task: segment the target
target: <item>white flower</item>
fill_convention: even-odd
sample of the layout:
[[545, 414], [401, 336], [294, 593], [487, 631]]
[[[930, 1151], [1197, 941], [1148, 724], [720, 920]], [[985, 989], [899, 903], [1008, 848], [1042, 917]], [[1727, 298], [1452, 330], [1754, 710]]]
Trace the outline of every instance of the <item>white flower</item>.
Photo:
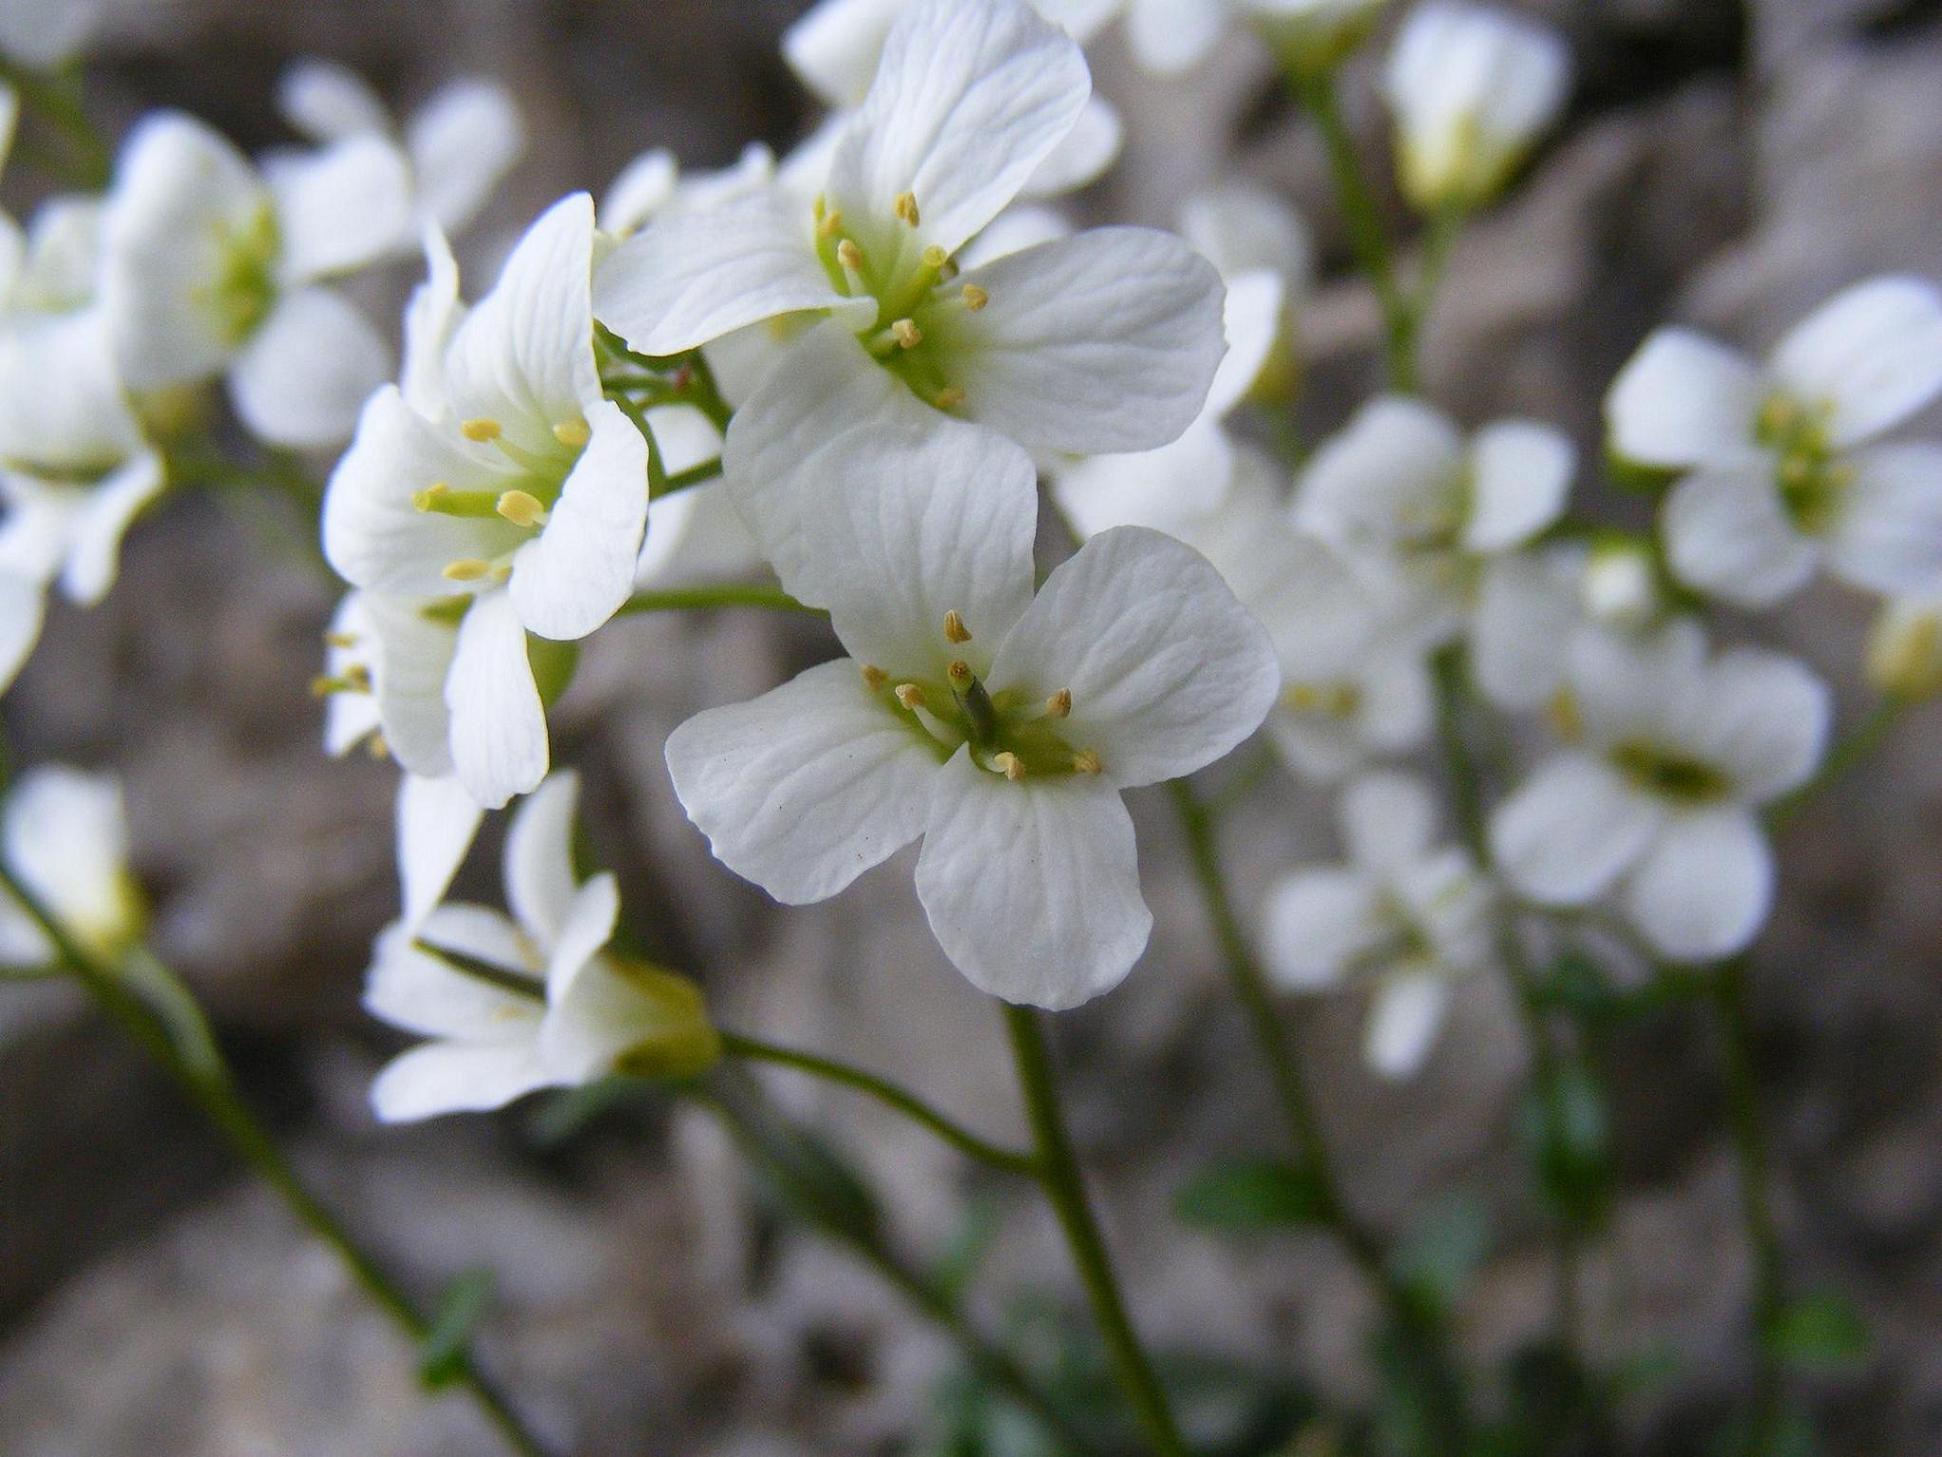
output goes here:
[[1372, 31], [1388, 0], [1233, 0], [1243, 14], [1267, 42], [1282, 65], [1305, 75], [1327, 71], [1341, 62]]
[[595, 360], [589, 294], [594, 231], [592, 200], [580, 193], [557, 204], [532, 226], [508, 260], [498, 284], [460, 323], [455, 277], [444, 260], [413, 304], [405, 388], [383, 387], [364, 409], [354, 442], [331, 477], [324, 506], [324, 545], [331, 564], [351, 583], [383, 596], [448, 599], [461, 616], [445, 691], [452, 765], [479, 803], [494, 808], [538, 785], [549, 759], [541, 695], [528, 654], [527, 633], [559, 642], [583, 638], [609, 619], [630, 595], [647, 517], [647, 441], [602, 393]]
[[99, 18], [100, 0], [6, 0], [0, 7], [0, 56], [32, 71], [53, 71], [76, 57], [89, 39]]
[[1270, 970], [1284, 987], [1314, 991], [1353, 983], [1374, 983], [1375, 993], [1366, 1029], [1365, 1052], [1371, 1066], [1387, 1077], [1406, 1077], [1420, 1069], [1443, 1018], [1456, 980], [1492, 965], [1495, 898], [1489, 881], [1462, 848], [1434, 844], [1435, 801], [1421, 781], [1398, 774], [1373, 774], [1357, 780], [1344, 790], [1339, 809], [1348, 865], [1301, 870], [1284, 879], [1269, 895], [1265, 947]]
[[930, 419], [892, 383], [872, 409], [824, 407], [847, 427], [815, 446], [803, 489], [780, 485], [759, 459], [727, 478], [789, 592], [828, 609], [850, 658], [821, 664], [754, 702], [707, 711], [679, 727], [666, 745], [676, 793], [721, 860], [786, 904], [823, 900], [921, 835], [916, 889], [943, 950], [976, 987], [1011, 1001], [1061, 1009], [1086, 1001], [1121, 981], [1144, 947], [1152, 920], [1139, 892], [1133, 828], [1120, 791], [1190, 773], [1224, 754], [1261, 724], [1278, 681], [1266, 636], [1200, 556], [1161, 533], [1127, 527], [1094, 537], [1034, 595], [1035, 471], [1022, 451], [990, 433]]
[[[931, 406], [990, 426], [1031, 449], [1082, 454], [1150, 449], [1178, 436], [1198, 414], [1221, 353], [1218, 276], [1175, 237], [1141, 228], [1107, 228], [1041, 244], [960, 274], [955, 255], [1013, 199], [1075, 124], [1091, 91], [1079, 46], [1019, 0], [913, 0], [891, 27], [875, 84], [836, 142], [824, 192], [812, 206], [781, 185], [715, 210], [662, 218], [623, 244], [600, 268], [595, 310], [633, 349], [650, 356], [676, 355], [764, 321], [830, 315], [853, 337], [836, 368], [873, 372], [872, 360]], [[762, 435], [799, 413], [788, 393], [817, 387], [791, 350], [738, 412], [730, 433]]]
[[[385, 139], [400, 146], [410, 165], [415, 214], [449, 232], [460, 231], [478, 215], [497, 185], [525, 150], [527, 138], [518, 107], [504, 87], [487, 80], [466, 77], [448, 84], [432, 95], [400, 129], [396, 118], [363, 78], [332, 62], [307, 57], [285, 71], [278, 88], [278, 106], [295, 129], [313, 141], [327, 145], [362, 137]], [[411, 230], [397, 241], [408, 242]]]
[[1942, 692], [1942, 596], [1898, 598], [1883, 605], [1872, 628], [1866, 655], [1866, 674], [1869, 684], [1882, 694], [1906, 701], [1921, 701]]
[[1688, 585], [1743, 606], [1769, 606], [1804, 585], [1819, 565], [1854, 586], [1891, 595], [1942, 591], [1942, 445], [1873, 443], [1942, 393], [1942, 292], [1921, 279], [1884, 276], [1841, 292], [1787, 334], [1763, 365], [1693, 331], [1670, 327], [1653, 334], [1616, 379], [1605, 406], [1612, 448], [1624, 461], [1688, 473], [1666, 500], [1662, 524], [1671, 569]]
[[1408, 200], [1423, 212], [1473, 208], [1493, 198], [1562, 108], [1570, 80], [1570, 54], [1560, 38], [1548, 28], [1504, 12], [1437, 0], [1413, 10], [1404, 21], [1385, 71], [1384, 90], [1397, 123], [1399, 178]]
[[1749, 945], [1768, 915], [1773, 894], [1774, 862], [1755, 810], [1808, 780], [1823, 752], [1831, 712], [1827, 688], [1797, 662], [1766, 651], [1736, 648], [1708, 660], [1703, 636], [1691, 622], [1677, 622], [1648, 637], [1588, 636], [1575, 645], [1569, 692], [1579, 743], [1545, 763], [1497, 809], [1490, 828], [1494, 856], [1504, 875], [1530, 900], [1548, 906], [1585, 906], [1617, 887], [1627, 919], [1663, 956], [1696, 961], [1732, 956]]
[[628, 163], [614, 179], [600, 201], [597, 217], [600, 232], [618, 239], [630, 235], [655, 217], [680, 212], [703, 212], [766, 189], [776, 178], [776, 157], [765, 144], [748, 144], [735, 164], [723, 169], [684, 172], [672, 153], [661, 147], [644, 152]]
[[608, 948], [620, 906], [611, 872], [579, 882], [569, 849], [579, 782], [574, 775], [561, 773], [535, 792], [514, 817], [505, 848], [504, 877], [512, 918], [485, 906], [440, 905], [415, 928], [403, 921], [380, 934], [364, 1002], [374, 1016], [429, 1039], [386, 1066], [371, 1090], [376, 1113], [385, 1122], [409, 1121], [451, 1112], [491, 1110], [539, 1088], [579, 1085], [620, 1071], [694, 1072], [712, 1062], [719, 1047], [693, 984], [615, 955]]
[[[113, 778], [59, 766], [46, 766], [22, 774], [6, 798], [0, 830], [0, 852], [10, 870], [79, 945], [100, 956], [115, 958], [141, 935], [145, 914], [141, 894], [127, 868], [127, 836], [120, 788]], [[56, 959], [56, 951], [37, 922], [4, 889], [0, 889], [0, 965], [37, 966]]]
[[1529, 543], [1556, 522], [1565, 508], [1576, 452], [1562, 432], [1536, 423], [1509, 419], [1484, 426], [1468, 442], [1442, 413], [1412, 397], [1380, 397], [1362, 409], [1344, 430], [1317, 450], [1304, 475], [1295, 506], [1299, 523], [1384, 575], [1395, 574], [1414, 596], [1426, 639], [1448, 636], [1460, 627], [1474, 606], [1479, 579], [1492, 559]]

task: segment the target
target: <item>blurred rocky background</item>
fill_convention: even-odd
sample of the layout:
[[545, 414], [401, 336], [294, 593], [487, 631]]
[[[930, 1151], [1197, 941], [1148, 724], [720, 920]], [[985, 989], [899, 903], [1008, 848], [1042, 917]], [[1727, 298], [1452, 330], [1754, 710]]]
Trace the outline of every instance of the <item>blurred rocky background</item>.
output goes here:
[[[94, 613], [56, 607], [42, 650], [0, 709], [15, 759], [112, 766], [123, 774], [160, 948], [206, 996], [247, 1084], [326, 1195], [427, 1300], [472, 1268], [495, 1275], [483, 1353], [544, 1431], [575, 1457], [777, 1457], [925, 1451], [949, 1350], [857, 1264], [773, 1217], [704, 1113], [643, 1099], [563, 1134], [544, 1104], [397, 1132], [373, 1126], [363, 1092], [396, 1041], [357, 1009], [367, 944], [393, 910], [390, 766], [325, 760], [309, 682], [335, 591], [284, 501], [241, 497], [174, 502], [132, 533], [122, 584]], [[1570, 34], [1581, 76], [1568, 120], [1517, 193], [1464, 237], [1426, 343], [1430, 389], [1467, 421], [1516, 410], [1564, 421], [1595, 449], [1598, 402], [1611, 375], [1654, 322], [1682, 318], [1758, 346], [1838, 285], [1890, 268], [1942, 276], [1942, 6], [1930, 0], [1542, 0], [1529, 6]], [[461, 1398], [421, 1393], [410, 1352], [271, 1199], [250, 1184], [154, 1074], [64, 987], [0, 988], [0, 1451], [15, 1457], [470, 1457], [496, 1450]], [[1757, 953], [1756, 1010], [1790, 1279], [1852, 1292], [1875, 1334], [1867, 1360], [1804, 1386], [1828, 1452], [1919, 1457], [1942, 1450], [1942, 723], [1925, 714], [1785, 835], [1784, 907]], [[254, 149], [286, 140], [271, 105], [279, 69], [304, 54], [346, 61], [402, 103], [463, 72], [498, 76], [525, 106], [534, 145], [470, 248], [481, 267], [545, 201], [604, 181], [647, 145], [720, 166], [753, 137], [786, 146], [813, 118], [774, 47], [798, 0], [112, 0], [90, 72], [92, 105], [113, 131], [153, 104], [186, 105]], [[713, 865], [668, 792], [660, 741], [691, 710], [752, 695], [828, 648], [817, 628], [726, 615], [623, 621], [595, 643], [561, 717], [555, 757], [584, 767], [592, 845], [621, 874], [632, 921], [649, 947], [702, 977], [727, 1025], [843, 1055], [912, 1084], [996, 1138], [1023, 1136], [999, 1022], [933, 947], [899, 858], [829, 905], [784, 913]], [[1370, 1302], [1347, 1263], [1318, 1235], [1218, 1241], [1174, 1223], [1174, 1191], [1212, 1157], [1273, 1148], [1268, 1088], [1224, 988], [1164, 798], [1135, 795], [1155, 941], [1125, 987], [1058, 1024], [1074, 1124], [1141, 1320], [1159, 1346], [1200, 1348], [1298, 1378], [1332, 1401], [1367, 1393]], [[1625, 1410], [1622, 1451], [1700, 1453], [1745, 1384], [1748, 1281], [1713, 1043], [1703, 1018], [1671, 1014], [1629, 1025], [1606, 1046], [1621, 1194], [1585, 1291], [1584, 1328], [1603, 1353], [1669, 1352], [1663, 1376]], [[1419, 1081], [1384, 1087], [1359, 1067], [1352, 1001], [1308, 1007], [1301, 1032], [1352, 1200], [1386, 1231], [1407, 1231], [1439, 1193], [1467, 1189], [1489, 1212], [1489, 1251], [1458, 1312], [1468, 1352], [1495, 1361], [1545, 1325], [1551, 1278], [1515, 1140], [1522, 1047], [1501, 989], [1476, 983]], [[1228, 168], [1286, 187], [1318, 231], [1324, 276], [1306, 311], [1309, 437], [1336, 425], [1375, 381], [1373, 300], [1352, 278], [1318, 143], [1245, 42], [1179, 83], [1140, 76], [1109, 34], [1094, 69], [1129, 121], [1128, 155], [1085, 207], [1163, 225], [1193, 186]], [[882, 1183], [894, 1240], [914, 1258], [940, 1257], [963, 1238], [970, 1209], [996, 1228], [973, 1308], [993, 1326], [1077, 1295], [1048, 1215], [876, 1108], [779, 1073], [771, 1088]], [[1225, 837], [1247, 907], [1292, 860], [1329, 851], [1326, 803], [1285, 783], [1252, 797]], [[1819, 590], [1767, 625], [1854, 693], [1863, 608]], [[1382, 122], [1366, 63], [1350, 74], [1351, 112], [1379, 162]], [[489, 842], [465, 885], [497, 893]]]

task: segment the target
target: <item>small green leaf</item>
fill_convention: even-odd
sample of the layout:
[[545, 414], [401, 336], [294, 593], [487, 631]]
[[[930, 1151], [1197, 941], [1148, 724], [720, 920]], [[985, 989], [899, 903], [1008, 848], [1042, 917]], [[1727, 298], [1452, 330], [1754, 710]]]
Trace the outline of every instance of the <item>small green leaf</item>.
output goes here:
[[1325, 1216], [1327, 1200], [1324, 1188], [1311, 1172], [1290, 1164], [1268, 1160], [1236, 1160], [1213, 1165], [1189, 1181], [1176, 1195], [1176, 1211], [1184, 1223], [1201, 1228], [1247, 1231], [1289, 1227], [1315, 1222]]
[[494, 1291], [494, 1277], [489, 1270], [479, 1269], [460, 1276], [447, 1289], [436, 1316], [420, 1350], [420, 1379], [427, 1388], [437, 1390], [460, 1378], [468, 1361], [471, 1339]]
[[1390, 1264], [1397, 1279], [1436, 1312], [1447, 1312], [1459, 1299], [1473, 1274], [1489, 1252], [1490, 1238], [1489, 1218], [1480, 1199], [1459, 1194], [1440, 1201], [1391, 1253]]
[[1868, 1324], [1850, 1301], [1836, 1292], [1820, 1292], [1791, 1301], [1779, 1314], [1767, 1338], [1771, 1349], [1786, 1362], [1805, 1369], [1822, 1371], [1852, 1369], [1868, 1360], [1872, 1343]]

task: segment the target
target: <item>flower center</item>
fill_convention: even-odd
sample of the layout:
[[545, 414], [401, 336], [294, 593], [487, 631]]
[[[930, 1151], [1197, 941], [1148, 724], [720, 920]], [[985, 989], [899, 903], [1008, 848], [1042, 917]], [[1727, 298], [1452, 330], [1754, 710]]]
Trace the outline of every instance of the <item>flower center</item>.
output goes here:
[[1775, 452], [1778, 458], [1776, 477], [1783, 504], [1796, 527], [1807, 535], [1821, 534], [1830, 526], [1854, 479], [1853, 469], [1838, 458], [1830, 441], [1828, 428], [1833, 408], [1831, 402], [1804, 404], [1778, 392], [1765, 402], [1756, 418], [1755, 437], [1759, 444]]
[[250, 338], [272, 310], [276, 297], [275, 264], [283, 245], [275, 214], [266, 202], [239, 228], [219, 230], [216, 240], [218, 268], [207, 289], [204, 301], [215, 317], [220, 337], [234, 348]]
[[499, 421], [482, 417], [464, 421], [459, 430], [469, 442], [490, 446], [520, 469], [519, 485], [459, 491], [438, 480], [413, 494], [412, 505], [421, 512], [473, 519], [489, 524], [489, 556], [456, 558], [442, 569], [442, 575], [455, 582], [503, 581], [511, 573], [510, 557], [530, 533], [543, 527], [591, 433], [586, 421], [578, 417], [554, 423], [550, 432], [555, 444], [536, 451], [509, 439]]
[[1657, 796], [1684, 805], [1700, 805], [1720, 800], [1726, 796], [1731, 786], [1726, 776], [1711, 765], [1643, 741], [1629, 741], [1615, 746], [1610, 752], [1611, 763], [1634, 785]]
[[[969, 744], [974, 763], [1013, 782], [1028, 777], [1102, 773], [1103, 763], [1095, 749], [1074, 747], [1061, 731], [1073, 708], [1071, 690], [1061, 689], [1041, 701], [1015, 688], [991, 692], [966, 660], [954, 657], [949, 660], [941, 680], [895, 679], [878, 666], [866, 665], [861, 669], [865, 688], [894, 714], [941, 747], [943, 758]], [[943, 637], [951, 649], [972, 641], [972, 632], [955, 609], [944, 616]]]

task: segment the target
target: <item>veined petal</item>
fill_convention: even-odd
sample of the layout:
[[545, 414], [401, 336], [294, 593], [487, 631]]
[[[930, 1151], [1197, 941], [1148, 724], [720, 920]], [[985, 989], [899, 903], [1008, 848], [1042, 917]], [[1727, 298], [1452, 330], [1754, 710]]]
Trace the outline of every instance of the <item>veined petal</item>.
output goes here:
[[254, 435], [268, 443], [296, 448], [317, 448], [340, 444], [351, 437], [364, 404], [392, 373], [392, 354], [383, 337], [356, 307], [330, 288], [304, 287], [285, 293], [237, 356], [230, 378], [230, 391], [239, 416]]
[[1826, 748], [1833, 708], [1828, 686], [1800, 662], [1780, 654], [1754, 648], [1737, 648], [1721, 654], [1705, 671], [1694, 749], [1732, 776], [1735, 796], [1758, 805], [1805, 784], [1818, 765]]
[[1633, 873], [1625, 893], [1626, 912], [1634, 925], [1664, 957], [1705, 962], [1734, 955], [1750, 944], [1770, 913], [1774, 891], [1772, 852], [1755, 817], [1743, 807], [1728, 805], [1678, 815], [1668, 820], [1653, 849]]
[[831, 160], [830, 201], [853, 219], [892, 219], [898, 197], [912, 193], [921, 211], [916, 240], [952, 253], [1010, 203], [1076, 123], [1092, 91], [1089, 72], [1078, 44], [1020, 0], [913, 0], [891, 26], [874, 81]]
[[1400, 974], [1384, 979], [1378, 986], [1370, 1005], [1364, 1039], [1365, 1057], [1372, 1068], [1384, 1077], [1395, 1079], [1411, 1077], [1420, 1070], [1445, 1019], [1453, 991], [1448, 978], [1429, 972]]
[[620, 906], [617, 881], [612, 872], [602, 872], [589, 879], [573, 896], [558, 927], [558, 939], [549, 953], [546, 977], [548, 1002], [561, 1003], [571, 994], [574, 985], [613, 937]]
[[1605, 412], [1612, 448], [1621, 458], [1647, 466], [1677, 468], [1739, 461], [1754, 450], [1755, 424], [1767, 389], [1760, 372], [1743, 354], [1690, 329], [1671, 327], [1654, 332], [1618, 375], [1606, 399]]
[[1830, 571], [1855, 586], [1889, 595], [1932, 595], [1942, 590], [1942, 444], [1910, 443], [1872, 447], [1853, 456], [1849, 463], [1855, 475], [1825, 541]]
[[455, 653], [445, 686], [445, 701], [450, 714], [451, 754], [458, 775], [480, 805], [499, 809], [514, 796], [534, 790], [546, 773], [549, 751], [544, 711], [527, 654], [525, 632], [509, 593], [495, 589], [478, 595], [460, 626]]
[[1070, 743], [1099, 753], [1107, 780], [1127, 788], [1186, 775], [1222, 756], [1260, 727], [1279, 691], [1281, 676], [1268, 635], [1205, 558], [1172, 537], [1141, 527], [1120, 527], [1096, 536], [1053, 573], [997, 651], [991, 674], [993, 690], [1022, 689], [1039, 698], [1069, 688], [1073, 703], [1063, 733]]
[[428, 778], [408, 773], [402, 777], [396, 807], [397, 852], [402, 894], [402, 924], [407, 928], [416, 928], [444, 897], [475, 836], [484, 812], [455, 777]]
[[553, 1085], [553, 1078], [540, 1059], [535, 1035], [528, 1039], [492, 1043], [430, 1042], [402, 1053], [386, 1066], [372, 1085], [371, 1098], [376, 1116], [384, 1123], [408, 1122], [449, 1113], [493, 1111], [532, 1091]]
[[957, 255], [957, 261], [964, 270], [980, 269], [999, 258], [1048, 242], [1072, 236], [1075, 230], [1071, 222], [1057, 209], [1041, 203], [1026, 202], [1008, 208], [970, 240]]
[[377, 641], [372, 667], [373, 689], [383, 736], [392, 756], [411, 774], [437, 779], [451, 774], [450, 717], [445, 702], [445, 684], [457, 646], [457, 624], [428, 615], [426, 600], [360, 593], [365, 620]]
[[800, 80], [826, 105], [837, 107], [855, 106], [863, 100], [875, 75], [891, 25], [907, 0], [821, 0], [791, 25], [782, 37], [783, 57]]
[[1851, 446], [1893, 428], [1942, 393], [1942, 291], [1924, 279], [1891, 275], [1861, 283], [1838, 294], [1789, 332], [1774, 352], [1771, 369], [1792, 397], [1804, 403], [1832, 405], [1828, 436], [1836, 448]]
[[1217, 370], [1204, 407], [1205, 414], [1221, 418], [1241, 402], [1254, 385], [1282, 336], [1286, 285], [1283, 275], [1268, 269], [1255, 269], [1227, 277], [1223, 314], [1223, 332], [1228, 348]]
[[467, 77], [438, 90], [411, 119], [405, 131], [406, 152], [410, 159], [418, 212], [450, 231], [460, 231], [478, 215], [496, 186], [525, 150], [527, 140], [523, 117], [507, 89], [494, 82]]
[[1342, 828], [1351, 860], [1360, 868], [1382, 874], [1394, 874], [1428, 854], [1432, 846], [1437, 816], [1436, 802], [1426, 786], [1414, 776], [1397, 773], [1371, 773], [1360, 778], [1345, 789], [1339, 806]]
[[509, 589], [522, 621], [531, 632], [557, 641], [583, 638], [610, 619], [631, 594], [648, 512], [648, 443], [616, 404], [602, 400], [586, 410], [592, 433], [538, 536], [515, 553]]
[[1091, 456], [1059, 470], [1054, 483], [1056, 498], [1076, 531], [1087, 537], [1120, 525], [1140, 525], [1185, 537], [1217, 510], [1231, 483], [1236, 463], [1233, 443], [1217, 421], [1203, 417], [1172, 443], [1148, 452]]
[[939, 764], [935, 750], [867, 692], [855, 662], [840, 660], [816, 666], [750, 703], [709, 710], [683, 723], [667, 740], [666, 754], [677, 796], [720, 860], [785, 904], [804, 904], [825, 899], [917, 837], [924, 825]]
[[413, 291], [404, 316], [404, 347], [400, 383], [406, 402], [429, 419], [442, 419], [450, 413], [445, 388], [445, 358], [452, 336], [467, 313], [459, 297], [459, 270], [444, 230], [433, 223], [426, 226], [423, 239], [428, 277]]
[[1543, 765], [1498, 807], [1489, 826], [1493, 857], [1510, 881], [1527, 897], [1546, 905], [1583, 905], [1597, 898], [1645, 853], [1662, 820], [1657, 804], [1633, 790], [1611, 765], [1589, 755], [1567, 751]]
[[279, 155], [266, 162], [264, 175], [273, 197], [282, 244], [281, 278], [298, 283], [351, 272], [409, 244], [413, 236], [410, 169], [401, 150], [384, 135], [364, 134], [340, 140], [312, 153]]
[[950, 321], [949, 358], [953, 384], [965, 389], [964, 413], [1034, 450], [1094, 454], [1152, 449], [1177, 438], [1202, 411], [1225, 347], [1221, 333], [1222, 283], [1212, 266], [1172, 235], [1144, 228], [1099, 228], [1001, 257], [964, 277], [989, 295], [988, 306]]
[[1462, 536], [1464, 549], [1476, 553], [1496, 553], [1522, 545], [1552, 525], [1564, 511], [1576, 462], [1576, 451], [1568, 436], [1555, 428], [1526, 421], [1499, 421], [1478, 430], [1471, 445], [1472, 497]]
[[557, 944], [579, 888], [572, 852], [572, 839], [580, 787], [579, 775], [570, 769], [551, 774], [519, 807], [512, 819], [504, 850], [503, 876], [508, 902], [520, 926], [541, 946]]
[[1016, 782], [978, 768], [964, 748], [940, 771], [916, 872], [916, 887], [934, 934], [952, 963], [979, 989], [1010, 1002], [1055, 1010], [1072, 1008], [1109, 990], [1123, 979], [1146, 946], [1152, 919], [1140, 892], [1133, 824], [1114, 785], [1098, 776], [1032, 777]]
[[1271, 892], [1267, 903], [1264, 951], [1269, 969], [1279, 985], [1292, 990], [1317, 990], [1339, 985], [1354, 964], [1383, 942], [1389, 930], [1380, 912], [1380, 885], [1361, 870], [1331, 866], [1303, 869], [1285, 878]]
[[1053, 198], [1083, 187], [1099, 179], [1119, 156], [1125, 129], [1117, 110], [1101, 96], [1095, 95], [1089, 99], [1073, 127], [1031, 175], [1020, 195], [1031, 198]]
[[1347, 427], [1317, 449], [1303, 476], [1296, 498], [1295, 517], [1302, 526], [1337, 544], [1354, 544], [1364, 536], [1392, 542], [1428, 529], [1448, 529], [1458, 524], [1465, 464], [1462, 436], [1441, 412], [1411, 397], [1388, 396], [1364, 405]]
[[594, 289], [594, 314], [635, 350], [650, 356], [670, 356], [721, 338], [748, 325], [795, 312], [832, 309], [855, 327], [866, 327], [876, 315], [873, 298], [849, 299], [835, 289], [812, 249], [810, 217], [793, 198], [773, 186], [702, 212], [674, 212], [658, 218], [627, 240], [602, 262]]
[[117, 576], [122, 539], [139, 513], [160, 494], [165, 484], [163, 463], [158, 453], [145, 449], [91, 487], [71, 523], [68, 553], [61, 577], [62, 590], [70, 600], [87, 606], [100, 602]]
[[1744, 607], [1768, 607], [1802, 587], [1812, 575], [1820, 555], [1816, 541], [1801, 534], [1787, 514], [1775, 484], [1771, 462], [1762, 460], [1744, 466], [1705, 468], [1681, 480], [1665, 503], [1661, 523], [1669, 566], [1676, 577], [1697, 590]]

